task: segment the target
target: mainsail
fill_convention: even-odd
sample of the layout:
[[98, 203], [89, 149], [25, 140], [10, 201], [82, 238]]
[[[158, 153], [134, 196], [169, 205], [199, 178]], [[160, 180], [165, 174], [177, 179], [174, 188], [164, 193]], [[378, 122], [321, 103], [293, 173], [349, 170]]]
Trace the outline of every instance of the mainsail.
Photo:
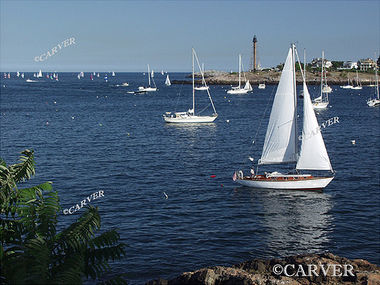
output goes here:
[[169, 77], [169, 75], [167, 75], [165, 83], [166, 86], [170, 86], [171, 84]]
[[247, 80], [244, 88], [245, 90], [252, 91], [253, 89], [249, 81], [250, 80]]
[[275, 96], [266, 135], [261, 158], [259, 164], [289, 163], [297, 161], [297, 151], [296, 147], [297, 143], [296, 138], [296, 109], [294, 68], [294, 56], [291, 48], [290, 47], [287, 57], [277, 90]]
[[300, 154], [296, 168], [298, 169], [319, 170], [331, 170], [332, 172], [332, 167], [329, 158], [315, 114], [313, 108], [308, 90], [308, 89], [304, 80], [303, 85], [304, 98], [303, 101], [304, 109], [303, 122], [302, 141]]

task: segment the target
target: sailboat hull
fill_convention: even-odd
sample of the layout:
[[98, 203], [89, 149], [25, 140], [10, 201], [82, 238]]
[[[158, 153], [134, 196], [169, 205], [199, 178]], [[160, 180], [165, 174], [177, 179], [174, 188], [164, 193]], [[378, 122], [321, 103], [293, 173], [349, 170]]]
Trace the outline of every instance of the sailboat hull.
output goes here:
[[227, 94], [247, 94], [248, 92], [248, 90], [244, 89], [231, 89], [233, 90], [229, 90], [228, 89]]
[[372, 99], [367, 101], [367, 105], [370, 107], [373, 107], [380, 106], [380, 99]]
[[330, 102], [313, 102], [313, 109], [323, 109], [327, 108], [327, 107], [329, 103]]
[[152, 92], [157, 91], [157, 88], [151, 87], [139, 87], [138, 89], [139, 91], [148, 92]]
[[311, 177], [313, 176], [303, 179], [294, 179], [290, 181], [291, 177], [279, 177], [267, 179], [263, 178], [255, 179], [256, 178], [245, 177], [241, 179], [235, 180], [240, 184], [248, 187], [266, 189], [272, 189], [295, 190], [320, 190], [324, 188], [332, 181], [334, 177]]
[[216, 116], [200, 116], [188, 115], [185, 115], [181, 116], [172, 117], [168, 116], [164, 116], [164, 121], [167, 123], [175, 123], [179, 124], [186, 123], [209, 123], [214, 122], [214, 120], [218, 117]]

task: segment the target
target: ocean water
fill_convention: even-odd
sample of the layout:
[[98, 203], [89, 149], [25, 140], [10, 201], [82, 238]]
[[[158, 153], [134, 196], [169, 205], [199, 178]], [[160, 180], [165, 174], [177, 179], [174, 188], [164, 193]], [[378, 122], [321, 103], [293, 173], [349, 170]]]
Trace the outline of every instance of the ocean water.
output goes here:
[[[53, 186], [59, 192], [62, 209], [69, 209], [96, 191], [103, 190], [104, 196], [92, 201], [92, 205], [99, 207], [102, 219], [102, 230], [118, 228], [122, 241], [127, 244], [127, 256], [120, 261], [113, 263], [113, 273], [125, 273], [131, 284], [141, 284], [153, 278], [171, 278], [183, 272], [214, 265], [229, 265], [253, 258], [266, 258], [327, 251], [349, 258], [363, 258], [380, 265], [380, 206], [379, 145], [380, 139], [379, 108], [367, 108], [366, 101], [373, 92], [373, 88], [365, 87], [361, 90], [346, 90], [334, 85], [330, 100], [330, 107], [317, 115], [320, 123], [334, 117], [339, 117], [339, 122], [322, 130], [326, 145], [336, 177], [323, 192], [256, 190], [239, 186], [230, 179], [234, 171], [242, 168], [247, 172], [251, 168], [250, 155], [256, 160], [260, 157], [275, 87], [268, 85], [265, 90], [254, 89], [253, 93], [246, 95], [226, 95], [227, 86], [211, 86], [210, 90], [219, 116], [214, 123], [182, 126], [165, 124], [161, 115], [168, 111], [185, 111], [192, 107], [191, 85], [164, 86], [165, 76], [156, 73], [157, 92], [137, 95], [126, 93], [147, 82], [147, 77], [140, 73], [118, 73], [106, 83], [103, 77], [90, 81], [88, 72], [83, 80], [78, 80], [75, 73], [61, 73], [59, 82], [44, 79], [34, 83], [27, 83], [13, 75], [11, 79], [1, 79], [0, 109], [1, 113], [1, 156], [9, 163], [16, 163], [20, 151], [28, 147], [35, 150], [37, 174], [31, 182], [53, 181]], [[61, 215], [59, 220], [62, 227], [72, 223], [84, 209], [70, 215]], [[209, 105], [206, 93], [200, 93], [197, 99], [197, 111]], [[172, 73], [170, 79], [185, 79], [186, 73]], [[309, 86], [312, 96], [317, 94], [317, 87]], [[123, 82], [131, 83], [129, 87], [116, 86]]]

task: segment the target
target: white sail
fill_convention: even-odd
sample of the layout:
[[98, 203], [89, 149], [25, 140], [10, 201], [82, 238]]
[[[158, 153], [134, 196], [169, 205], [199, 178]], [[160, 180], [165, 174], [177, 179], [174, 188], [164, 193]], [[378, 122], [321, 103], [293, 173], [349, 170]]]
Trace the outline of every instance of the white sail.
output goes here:
[[297, 161], [296, 136], [296, 105], [295, 80], [293, 71], [294, 67], [294, 56], [291, 48], [288, 53], [287, 57], [278, 86], [275, 96], [266, 135], [261, 158], [258, 164], [269, 164], [295, 162]]
[[331, 170], [332, 172], [332, 167], [329, 158], [322, 136], [318, 122], [315, 115], [309, 93], [305, 81], [303, 84], [304, 99], [303, 100], [304, 108], [303, 123], [302, 140], [301, 149], [296, 168], [298, 169], [319, 170]]
[[245, 90], [252, 91], [253, 89], [249, 81], [250, 80], [247, 80], [245, 85], [244, 88]]
[[37, 78], [39, 78], [43, 77], [42, 71], [41, 69], [37, 75]]
[[170, 86], [171, 84], [169, 77], [169, 75], [167, 75], [165, 83], [166, 86]]

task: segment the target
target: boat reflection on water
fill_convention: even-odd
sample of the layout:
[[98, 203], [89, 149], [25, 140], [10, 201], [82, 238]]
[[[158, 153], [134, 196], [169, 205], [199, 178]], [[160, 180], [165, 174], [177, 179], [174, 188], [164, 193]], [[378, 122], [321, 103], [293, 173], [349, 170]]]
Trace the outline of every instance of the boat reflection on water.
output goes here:
[[280, 190], [254, 189], [250, 190], [245, 187], [240, 187], [235, 189], [235, 195], [240, 195], [243, 191], [250, 191], [251, 203], [254, 208], [254, 213], [262, 212], [261, 217], [252, 219], [253, 223], [259, 221], [258, 229], [262, 238], [262, 245], [260, 249], [254, 249], [251, 253], [253, 258], [283, 257], [291, 255], [322, 252], [328, 249], [331, 242], [330, 238], [334, 227], [331, 212], [333, 205], [330, 195], [321, 192]]

